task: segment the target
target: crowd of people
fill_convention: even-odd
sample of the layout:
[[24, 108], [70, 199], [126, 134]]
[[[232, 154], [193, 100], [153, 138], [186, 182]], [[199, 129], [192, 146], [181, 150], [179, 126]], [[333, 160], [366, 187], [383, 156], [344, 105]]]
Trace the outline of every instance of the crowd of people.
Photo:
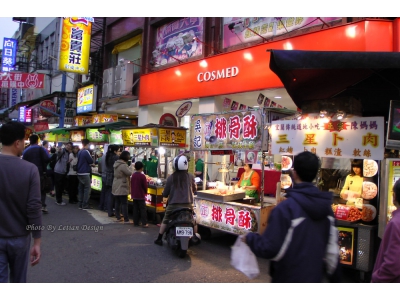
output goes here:
[[[24, 148], [25, 126], [17, 122], [10, 122], [0, 127], [0, 140], [2, 147], [0, 160], [0, 282], [26, 282], [27, 267], [29, 262], [33, 266], [39, 263], [41, 256], [41, 240], [42, 212], [47, 213], [46, 196], [44, 189], [44, 178], [53, 172], [56, 203], [62, 206], [66, 205], [62, 200], [63, 190], [68, 177], [69, 203], [78, 205], [78, 209], [89, 209], [91, 167], [96, 164], [89, 152], [89, 139], [82, 140], [82, 150], [68, 142], [63, 148], [48, 151], [45, 141], [40, 147], [37, 134], [29, 137], [30, 144], [28, 148]], [[269, 218], [267, 229], [261, 234], [249, 232], [241, 238], [257, 256], [272, 260], [270, 273], [273, 282], [323, 282], [328, 273], [330, 281], [340, 282], [339, 254], [332, 251], [334, 257], [328, 261], [327, 250], [331, 245], [338, 251], [337, 234], [333, 229], [332, 195], [328, 192], [319, 191], [312, 183], [319, 169], [319, 159], [315, 154], [306, 151], [295, 156], [293, 167], [290, 171], [295, 186], [288, 191], [286, 200], [281, 202], [273, 209]], [[127, 211], [127, 200], [130, 193], [134, 203], [134, 225], [147, 228], [145, 197], [147, 190], [147, 181], [143, 172], [145, 165], [141, 162], [135, 162], [134, 169], [128, 167], [129, 153], [116, 145], [110, 145], [104, 158], [99, 161], [102, 165], [103, 188], [101, 193], [100, 208], [121, 222], [129, 222]], [[167, 180], [162, 197], [169, 202], [155, 245], [163, 245], [162, 238], [172, 210], [179, 207], [193, 207], [194, 194], [196, 187], [194, 176], [188, 173], [188, 162], [185, 156], [179, 156], [174, 159], [175, 171]], [[397, 254], [400, 243], [399, 214], [395, 211], [384, 235], [372, 276], [372, 282], [400, 282], [400, 261]], [[258, 190], [251, 178], [252, 172], [250, 164], [242, 181], [247, 181], [246, 186], [252, 191]], [[393, 187], [394, 206], [400, 208], [400, 179]], [[31, 248], [31, 236], [34, 240]]]

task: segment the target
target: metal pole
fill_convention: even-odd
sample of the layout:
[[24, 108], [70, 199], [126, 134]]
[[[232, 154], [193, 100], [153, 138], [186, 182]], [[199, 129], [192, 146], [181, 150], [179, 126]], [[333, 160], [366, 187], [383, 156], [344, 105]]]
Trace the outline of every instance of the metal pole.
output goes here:
[[66, 88], [66, 72], [62, 72], [62, 80], [61, 89], [60, 105], [60, 111], [59, 124], [59, 128], [64, 128], [65, 107], [65, 98], [66, 92], [65, 94]]

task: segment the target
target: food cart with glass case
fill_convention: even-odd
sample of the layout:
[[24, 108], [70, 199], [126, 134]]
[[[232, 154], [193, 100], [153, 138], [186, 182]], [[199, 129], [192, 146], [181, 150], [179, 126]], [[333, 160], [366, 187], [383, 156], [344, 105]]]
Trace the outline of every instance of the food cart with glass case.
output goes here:
[[[148, 212], [154, 215], [154, 222], [159, 223], [161, 219], [160, 214], [164, 214], [165, 210], [162, 199], [162, 194], [167, 176], [172, 172], [169, 167], [170, 158], [175, 157], [177, 150], [186, 149], [186, 128], [182, 127], [172, 127], [151, 124], [140, 127], [126, 127], [122, 128], [122, 138], [124, 147], [130, 151], [135, 160], [142, 160], [148, 150], [159, 149], [159, 176], [155, 178], [146, 175], [148, 186], [148, 193], [146, 197], [146, 205]], [[132, 204], [132, 200], [129, 194], [127, 203]], [[160, 165], [164, 167], [161, 171]]]
[[194, 201], [196, 218], [200, 233], [207, 236], [211, 233], [210, 228], [238, 235], [251, 231], [261, 233], [265, 230], [268, 218], [276, 202], [276, 197], [264, 197], [264, 178], [263, 173], [264, 165], [261, 163], [261, 181], [258, 199], [246, 197], [244, 189], [234, 187], [236, 182], [225, 182], [224, 175], [227, 170], [226, 158], [223, 154], [220, 164], [221, 182], [217, 182], [215, 188], [208, 187], [206, 178], [209, 155], [212, 151], [225, 151], [230, 154], [238, 150], [248, 151], [247, 153], [261, 152], [267, 148], [264, 126], [264, 116], [261, 110], [248, 110], [222, 113], [218, 114], [203, 114], [193, 115], [191, 121], [190, 149], [196, 157], [196, 151], [204, 151], [203, 190], [198, 191]]

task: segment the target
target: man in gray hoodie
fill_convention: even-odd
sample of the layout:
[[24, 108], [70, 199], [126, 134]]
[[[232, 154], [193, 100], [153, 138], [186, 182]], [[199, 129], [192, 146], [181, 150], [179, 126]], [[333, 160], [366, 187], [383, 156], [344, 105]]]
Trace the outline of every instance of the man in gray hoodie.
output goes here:
[[[41, 239], [42, 217], [41, 208], [42, 208], [40, 188], [40, 178], [37, 166], [20, 158], [24, 149], [25, 130], [25, 126], [17, 122], [10, 122], [0, 126], [0, 141], [3, 146], [0, 156], [0, 267], [0, 282], [6, 283], [7, 282], [26, 282], [27, 268], [29, 260], [33, 266], [39, 263], [41, 252], [40, 247]], [[34, 243], [30, 251], [31, 237], [30, 232], [32, 235]]]
[[72, 146], [73, 146], [72, 142], [68, 142], [65, 146], [65, 148], [60, 149], [57, 154], [57, 161], [54, 170], [55, 189], [56, 193], [56, 204], [59, 205], [66, 205], [66, 203], [62, 201], [62, 194], [64, 190], [65, 181], [67, 180], [66, 175], [67, 177], [67, 166], [69, 159], [69, 154], [72, 150]]

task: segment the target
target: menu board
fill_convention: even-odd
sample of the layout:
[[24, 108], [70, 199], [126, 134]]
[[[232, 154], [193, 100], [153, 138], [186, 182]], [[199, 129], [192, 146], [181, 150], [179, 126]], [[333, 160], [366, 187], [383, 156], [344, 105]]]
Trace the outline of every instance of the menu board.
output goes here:
[[159, 146], [158, 139], [158, 132], [157, 128], [136, 128], [134, 129], [130, 129], [122, 130], [122, 135], [123, 145], [130, 146], [142, 147], [143, 146], [157, 147]]
[[102, 177], [97, 175], [92, 174], [91, 179], [91, 188], [97, 191], [101, 191], [102, 189]]

